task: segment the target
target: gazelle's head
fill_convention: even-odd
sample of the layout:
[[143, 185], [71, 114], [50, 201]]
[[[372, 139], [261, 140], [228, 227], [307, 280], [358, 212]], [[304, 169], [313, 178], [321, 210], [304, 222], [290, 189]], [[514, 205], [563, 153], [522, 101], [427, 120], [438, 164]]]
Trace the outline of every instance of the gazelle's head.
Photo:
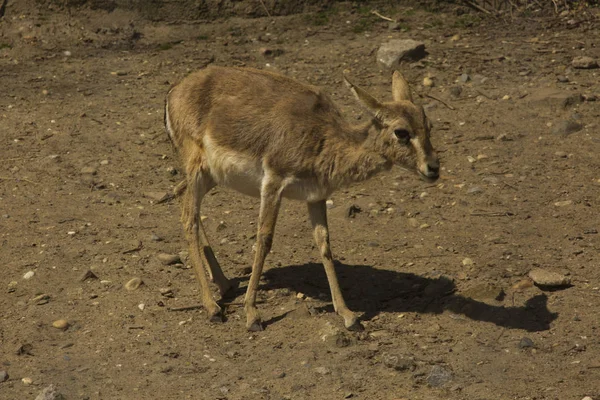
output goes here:
[[373, 116], [376, 129], [375, 136], [369, 138], [375, 148], [379, 149], [382, 155], [395, 164], [416, 172], [423, 179], [430, 182], [435, 181], [439, 176], [439, 159], [430, 142], [430, 133], [431, 125], [426, 116], [422, 107], [414, 104], [412, 100], [411, 91], [405, 78], [396, 70], [393, 75], [392, 88], [393, 102], [380, 102], [365, 91], [351, 83], [348, 79], [344, 77], [346, 83], [357, 98]]

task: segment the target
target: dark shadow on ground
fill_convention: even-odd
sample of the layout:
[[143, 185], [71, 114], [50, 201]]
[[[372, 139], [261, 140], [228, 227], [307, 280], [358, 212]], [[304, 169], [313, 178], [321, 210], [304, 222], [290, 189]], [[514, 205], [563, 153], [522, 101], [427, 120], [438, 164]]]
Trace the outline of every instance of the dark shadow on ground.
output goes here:
[[[473, 320], [490, 322], [502, 327], [532, 331], [541, 331], [549, 329], [550, 323], [557, 318], [557, 314], [549, 311], [547, 307], [547, 297], [543, 294], [535, 296], [528, 300], [525, 306], [519, 307], [491, 305], [456, 294], [456, 288], [453, 282], [446, 277], [428, 278], [413, 274], [373, 268], [365, 265], [353, 265], [335, 264], [341, 288], [349, 308], [354, 311], [363, 313], [362, 319], [371, 319], [380, 312], [414, 312], [438, 314], [447, 311], [463, 315]], [[322, 264], [310, 263], [303, 265], [296, 265], [269, 269], [264, 274], [267, 283], [260, 288], [264, 290], [286, 288], [303, 293], [311, 297], [330, 299], [329, 287]]]

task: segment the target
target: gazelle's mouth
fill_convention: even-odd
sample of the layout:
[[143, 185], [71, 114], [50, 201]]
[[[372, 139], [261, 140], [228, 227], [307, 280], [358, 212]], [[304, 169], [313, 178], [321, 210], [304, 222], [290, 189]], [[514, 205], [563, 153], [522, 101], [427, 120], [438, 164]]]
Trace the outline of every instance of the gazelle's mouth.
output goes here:
[[418, 174], [421, 179], [429, 183], [433, 183], [434, 182], [439, 178], [439, 174], [436, 174], [432, 176], [429, 176], [423, 173], [419, 170], [418, 169]]

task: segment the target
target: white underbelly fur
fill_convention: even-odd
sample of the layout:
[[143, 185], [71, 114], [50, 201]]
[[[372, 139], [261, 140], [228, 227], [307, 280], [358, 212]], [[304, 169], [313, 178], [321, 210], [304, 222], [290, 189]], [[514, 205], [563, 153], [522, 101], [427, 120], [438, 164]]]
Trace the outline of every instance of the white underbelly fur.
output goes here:
[[[205, 155], [213, 178], [218, 185], [226, 186], [244, 194], [255, 197], [259, 197], [262, 184], [268, 173], [261, 161], [250, 157], [233, 152], [227, 149], [220, 148], [213, 143], [209, 136], [205, 134], [204, 139]], [[330, 193], [327, 189], [318, 184], [317, 179], [298, 179], [294, 177], [286, 177], [282, 183], [282, 197], [298, 200], [313, 202], [326, 199]]]

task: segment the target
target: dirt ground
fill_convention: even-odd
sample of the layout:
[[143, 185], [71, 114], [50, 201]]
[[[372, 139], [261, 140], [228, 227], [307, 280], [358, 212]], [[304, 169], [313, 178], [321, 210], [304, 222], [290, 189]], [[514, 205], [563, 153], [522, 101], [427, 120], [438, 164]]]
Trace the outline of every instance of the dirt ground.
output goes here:
[[[584, 13], [541, 17], [533, 11], [512, 20], [496, 20], [473, 13], [459, 14], [450, 7], [435, 11], [403, 6], [378, 8], [381, 14], [401, 19], [396, 31], [370, 12], [370, 5], [341, 4], [325, 11], [282, 17], [175, 23], [146, 21], [133, 12], [77, 9], [50, 10], [26, 3], [11, 2], [0, 24], [0, 256], [0, 370], [9, 375], [0, 385], [0, 399], [33, 399], [51, 383], [67, 399], [567, 399], [600, 398], [600, 271], [598, 264], [600, 137], [600, 69], [572, 69], [571, 62], [577, 56], [600, 57], [600, 37], [594, 9]], [[182, 178], [176, 157], [163, 129], [163, 102], [169, 87], [190, 72], [211, 63], [270, 69], [325, 88], [351, 120], [367, 117], [342, 83], [342, 70], [380, 99], [390, 99], [391, 73], [377, 66], [375, 50], [391, 38], [412, 38], [426, 43], [427, 58], [400, 66], [434, 124], [432, 142], [441, 155], [442, 178], [430, 185], [399, 169], [334, 194], [329, 214], [333, 252], [348, 306], [363, 315], [364, 332], [344, 332], [341, 319], [333, 312], [326, 278], [313, 242], [305, 205], [284, 200], [262, 283], [259, 306], [267, 322], [264, 332], [247, 333], [241, 304], [253, 256], [258, 201], [222, 188], [215, 189], [204, 201], [205, 226], [225, 273], [241, 285], [226, 305], [227, 322], [211, 325], [199, 304], [199, 287], [187, 262], [187, 247], [179, 219], [179, 199], [160, 201]], [[553, 291], [530, 284], [528, 273], [535, 267], [568, 276], [572, 285]], [[183, 262], [165, 266], [158, 254], [180, 254]], [[565, 120], [579, 123], [580, 130], [569, 134], [558, 132]], [[129, 291], [124, 285], [137, 276], [144, 284]], [[53, 322], [64, 319], [68, 329], [54, 328]], [[423, 87], [423, 78], [432, 77], [435, 87]], [[362, 210], [348, 218], [349, 208]]]

